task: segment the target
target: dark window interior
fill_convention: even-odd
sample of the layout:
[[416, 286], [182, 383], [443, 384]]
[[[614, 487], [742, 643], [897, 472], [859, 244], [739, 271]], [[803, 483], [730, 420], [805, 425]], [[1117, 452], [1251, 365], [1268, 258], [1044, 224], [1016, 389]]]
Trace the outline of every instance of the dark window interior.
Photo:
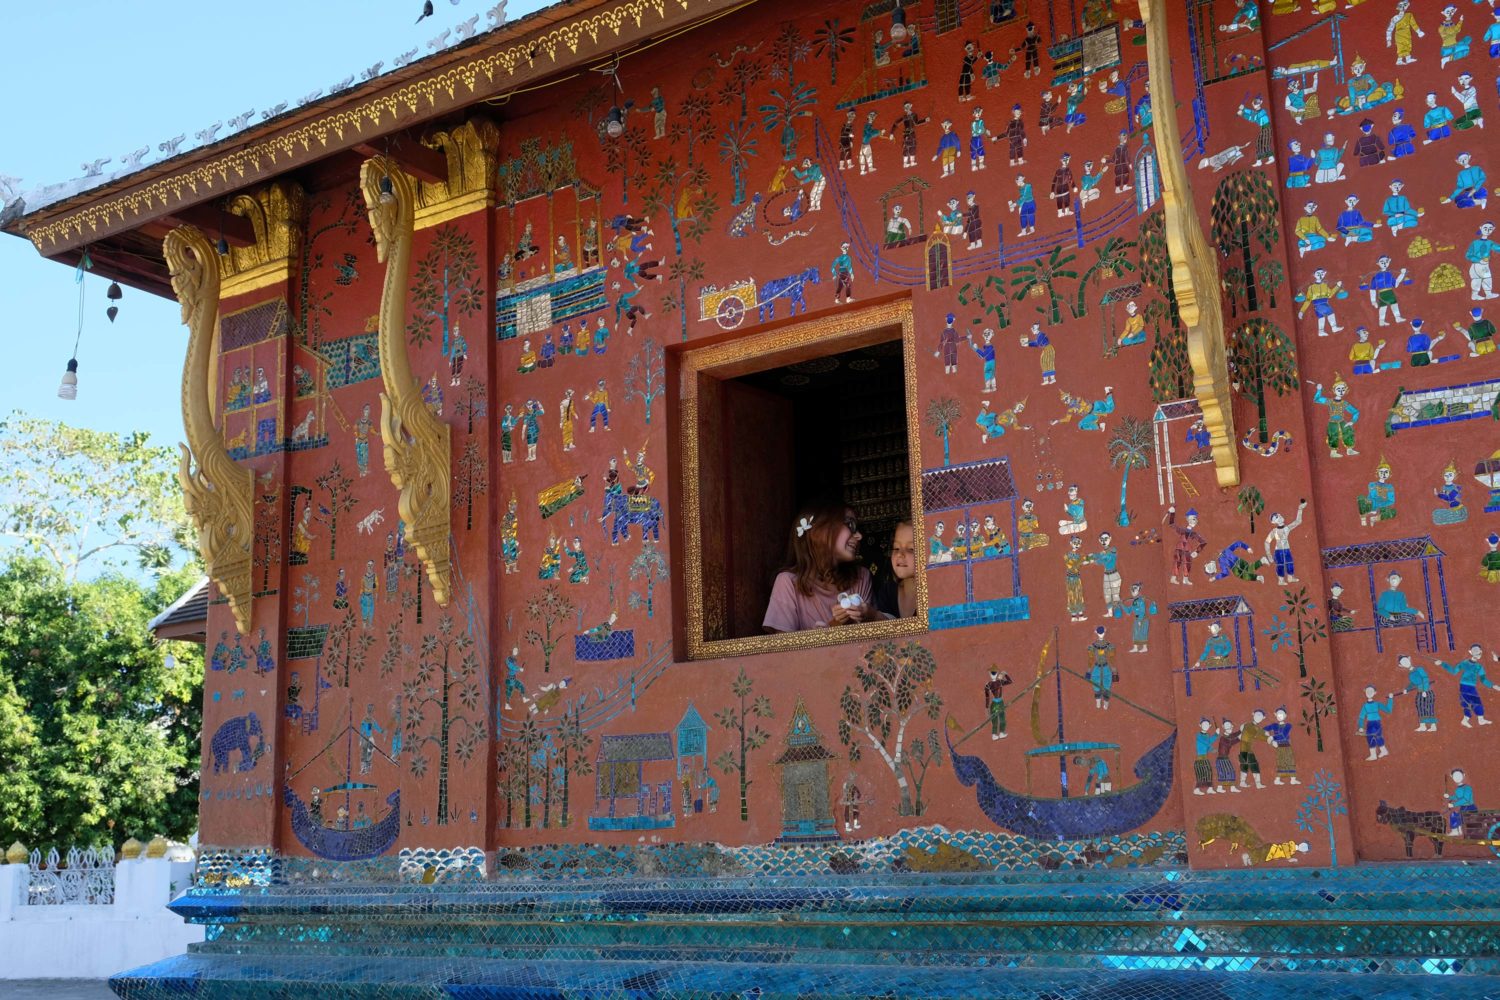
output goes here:
[[[718, 448], [717, 454], [704, 456], [705, 579], [722, 572], [724, 616], [706, 615], [706, 640], [758, 635], [772, 582], [784, 563], [788, 534], [798, 508], [807, 501], [842, 499], [860, 517], [865, 561], [878, 576], [888, 571], [887, 552], [896, 523], [911, 516], [906, 403], [901, 340], [896, 339], [752, 373], [718, 383], [719, 412], [704, 422], [719, 428], [717, 443], [705, 436], [704, 450]], [[721, 478], [722, 493], [712, 489], [709, 479]]]

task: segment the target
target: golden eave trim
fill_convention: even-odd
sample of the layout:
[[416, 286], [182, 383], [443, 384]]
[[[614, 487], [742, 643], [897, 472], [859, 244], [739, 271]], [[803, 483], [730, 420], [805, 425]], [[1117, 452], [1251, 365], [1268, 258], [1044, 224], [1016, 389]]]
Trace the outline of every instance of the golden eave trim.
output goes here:
[[1194, 392], [1207, 428], [1219, 487], [1233, 487], [1240, 481], [1233, 419], [1217, 258], [1210, 248], [1193, 201], [1193, 194], [1185, 167], [1176, 113], [1172, 105], [1172, 57], [1165, 11], [1167, 0], [1139, 0], [1141, 15], [1146, 27], [1148, 72], [1152, 93], [1170, 96], [1153, 120], [1157, 159], [1161, 169], [1164, 227], [1172, 269], [1173, 288], [1186, 332], [1188, 352], [1194, 378]]
[[232, 193], [255, 181], [266, 180], [300, 163], [361, 144], [388, 133], [439, 116], [648, 37], [665, 28], [675, 28], [708, 15], [716, 7], [729, 8], [723, 0], [624, 0], [545, 27], [503, 48], [449, 66], [359, 102], [314, 117], [280, 133], [207, 159], [193, 162], [131, 190], [51, 218], [44, 209], [37, 213], [51, 220], [24, 226], [24, 233], [43, 255], [51, 256], [131, 228], [176, 208]]
[[924, 567], [918, 574], [917, 610], [913, 618], [791, 633], [712, 640], [704, 640], [703, 540], [700, 536], [701, 514], [698, 376], [722, 372], [723, 377], [737, 377], [748, 362], [764, 359], [753, 371], [776, 365], [780, 356], [824, 342], [832, 350], [839, 349], [838, 342], [866, 332], [899, 327], [903, 346], [904, 382], [907, 405], [908, 462], [915, 547], [920, 554], [927, 549], [921, 491], [921, 427], [918, 404], [915, 323], [912, 300], [904, 297], [841, 311], [745, 335], [729, 341], [681, 352], [677, 376], [681, 389], [678, 424], [681, 442], [680, 516], [685, 564], [685, 647], [688, 660], [704, 660], [873, 641], [928, 632], [929, 601]]

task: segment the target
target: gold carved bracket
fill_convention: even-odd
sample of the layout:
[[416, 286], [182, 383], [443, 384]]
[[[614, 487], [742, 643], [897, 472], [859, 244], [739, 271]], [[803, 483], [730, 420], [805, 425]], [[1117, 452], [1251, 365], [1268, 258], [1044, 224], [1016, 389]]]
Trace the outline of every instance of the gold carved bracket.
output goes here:
[[230, 247], [229, 254], [218, 257], [222, 297], [228, 298], [266, 287], [290, 282], [300, 263], [307, 207], [306, 196], [301, 186], [289, 181], [278, 181], [253, 191], [235, 195], [222, 207], [227, 213], [246, 218], [255, 233], [255, 244], [243, 247]]
[[451, 593], [450, 521], [451, 459], [449, 426], [436, 418], [423, 399], [409, 362], [405, 337], [408, 280], [410, 275], [416, 199], [415, 182], [388, 157], [378, 156], [363, 163], [360, 180], [376, 242], [378, 260], [386, 265], [379, 317], [378, 349], [385, 391], [381, 393], [380, 425], [385, 468], [398, 492], [398, 510], [429, 579], [437, 604], [447, 606]]
[[1163, 103], [1153, 117], [1156, 152], [1161, 171], [1165, 230], [1171, 264], [1173, 286], [1185, 332], [1194, 381], [1194, 394], [1199, 403], [1208, 433], [1219, 486], [1236, 486], [1240, 480], [1231, 402], [1218, 262], [1204, 234], [1193, 200], [1182, 152], [1181, 139], [1173, 100], [1172, 61], [1165, 10], [1167, 0], [1139, 0], [1141, 15], [1146, 27], [1148, 70], [1152, 93]]
[[423, 144], [443, 153], [447, 162], [448, 180], [438, 183], [418, 182], [414, 228], [421, 230], [494, 206], [500, 137], [499, 129], [493, 122], [481, 117], [474, 117], [452, 129], [431, 132], [423, 138]]
[[200, 550], [207, 572], [227, 599], [240, 633], [250, 633], [252, 597], [253, 473], [233, 462], [213, 421], [209, 386], [215, 375], [213, 344], [217, 337], [221, 285], [219, 256], [207, 237], [193, 226], [183, 226], [171, 231], [164, 240], [164, 252], [184, 323], [189, 329], [189, 343], [184, 370], [182, 404], [187, 445], [182, 445], [179, 475], [187, 511], [197, 526]]

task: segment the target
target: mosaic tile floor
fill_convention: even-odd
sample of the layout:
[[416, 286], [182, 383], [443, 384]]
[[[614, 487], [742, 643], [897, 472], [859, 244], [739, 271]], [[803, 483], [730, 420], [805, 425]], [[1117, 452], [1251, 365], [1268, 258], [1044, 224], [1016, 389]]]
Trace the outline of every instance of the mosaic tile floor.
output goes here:
[[1500, 864], [1207, 872], [1156, 871], [559, 880], [509, 876], [438, 885], [365, 884], [199, 887], [173, 904], [173, 909], [208, 928], [207, 940], [186, 955], [114, 978], [112, 987], [128, 1000], [273, 997], [672, 998], [1025, 998], [1029, 1000], [1208, 998], [1500, 997]]

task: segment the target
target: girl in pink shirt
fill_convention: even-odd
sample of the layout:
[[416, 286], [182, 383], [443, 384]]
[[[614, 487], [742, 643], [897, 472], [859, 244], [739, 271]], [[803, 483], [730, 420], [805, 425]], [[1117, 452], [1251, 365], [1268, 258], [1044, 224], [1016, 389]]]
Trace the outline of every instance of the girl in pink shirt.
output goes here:
[[807, 508], [799, 514], [789, 541], [788, 567], [776, 576], [762, 628], [769, 633], [790, 632], [880, 620], [884, 617], [872, 604], [872, 581], [868, 570], [859, 563], [860, 532], [854, 511], [839, 504]]

